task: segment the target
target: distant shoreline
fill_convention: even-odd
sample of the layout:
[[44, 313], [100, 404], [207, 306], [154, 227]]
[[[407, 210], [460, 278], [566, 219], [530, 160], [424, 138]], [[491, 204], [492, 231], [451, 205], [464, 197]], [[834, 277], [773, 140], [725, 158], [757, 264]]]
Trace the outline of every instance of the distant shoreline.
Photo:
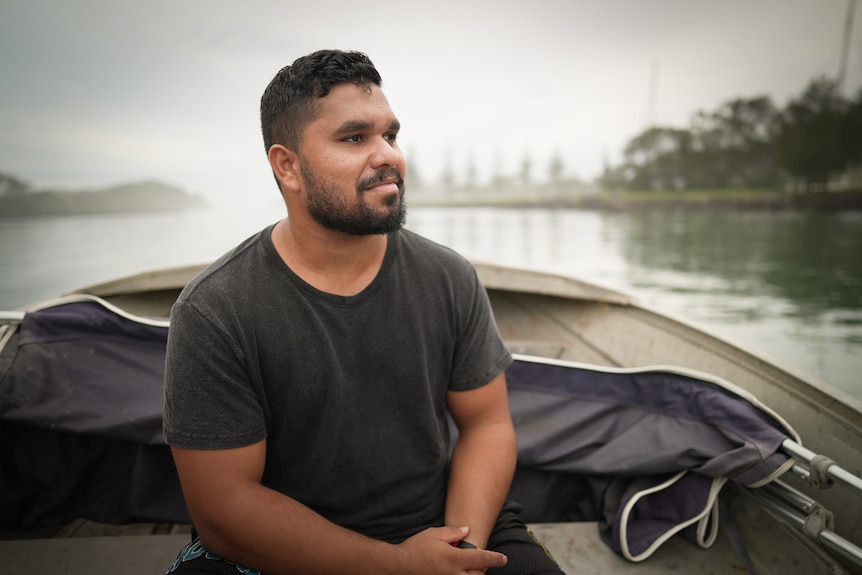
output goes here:
[[54, 216], [104, 214], [165, 212], [178, 211], [196, 208], [206, 205], [200, 197], [189, 194], [179, 188], [154, 181], [148, 181], [139, 183], [122, 185], [100, 190], [68, 191], [38, 190], [22, 186], [13, 192], [0, 193], [0, 217]]
[[608, 192], [571, 198], [528, 200], [514, 198], [498, 199], [487, 198], [468, 200], [429, 202], [422, 198], [415, 198], [411, 204], [420, 207], [495, 207], [525, 209], [537, 208], [576, 209], [601, 211], [666, 210], [742, 209], [747, 210], [801, 210], [824, 211], [862, 210], [862, 190], [813, 193], [794, 193], [763, 191], [720, 191], [704, 191]]

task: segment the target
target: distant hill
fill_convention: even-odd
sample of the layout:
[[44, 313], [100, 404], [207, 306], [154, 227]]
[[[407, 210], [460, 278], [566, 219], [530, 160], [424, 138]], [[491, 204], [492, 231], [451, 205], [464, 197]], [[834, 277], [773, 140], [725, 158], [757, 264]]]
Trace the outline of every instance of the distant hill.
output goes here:
[[155, 212], [185, 210], [202, 206], [204, 202], [200, 197], [189, 194], [181, 189], [156, 181], [149, 181], [120, 185], [103, 189], [69, 191], [53, 190], [39, 190], [12, 176], [0, 172], [0, 216], [49, 215], [59, 215], [134, 212]]

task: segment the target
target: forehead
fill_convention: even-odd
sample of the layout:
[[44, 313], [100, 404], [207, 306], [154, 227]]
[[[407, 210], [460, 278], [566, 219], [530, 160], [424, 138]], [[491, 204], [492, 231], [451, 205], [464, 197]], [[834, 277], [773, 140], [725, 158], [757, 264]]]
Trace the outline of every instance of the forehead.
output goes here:
[[309, 124], [308, 128], [330, 130], [337, 129], [341, 126], [349, 123], [380, 124], [388, 126], [396, 118], [384, 94], [378, 86], [371, 84], [367, 87], [359, 86], [349, 83], [343, 83], [333, 87], [328, 95], [316, 101], [317, 113], [314, 118]]

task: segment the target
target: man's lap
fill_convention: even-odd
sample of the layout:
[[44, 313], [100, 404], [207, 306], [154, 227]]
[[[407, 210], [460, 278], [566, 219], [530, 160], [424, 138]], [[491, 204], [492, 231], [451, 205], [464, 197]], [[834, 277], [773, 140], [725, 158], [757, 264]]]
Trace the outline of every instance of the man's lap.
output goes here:
[[[563, 573], [545, 547], [538, 542], [515, 511], [516, 507], [510, 504], [505, 507], [498, 518], [488, 544], [488, 549], [504, 553], [509, 559], [507, 566], [488, 570], [488, 575], [559, 575]], [[197, 537], [179, 553], [176, 560], [168, 569], [166, 574], [189, 575], [205, 574], [220, 575], [261, 575], [258, 571], [225, 560], [213, 554], [205, 549]]]
[[508, 557], [508, 562], [506, 566], [488, 570], [488, 575], [559, 575], [563, 573], [547, 549], [535, 538], [526, 525], [510, 504], [505, 507], [498, 518], [488, 544], [488, 549], [502, 553]]

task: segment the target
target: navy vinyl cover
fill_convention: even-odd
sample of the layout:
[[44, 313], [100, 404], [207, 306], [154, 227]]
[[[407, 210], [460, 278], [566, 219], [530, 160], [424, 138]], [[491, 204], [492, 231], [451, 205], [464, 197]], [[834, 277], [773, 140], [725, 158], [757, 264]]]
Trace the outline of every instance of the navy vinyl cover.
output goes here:
[[170, 452], [162, 440], [161, 419], [167, 323], [118, 314], [97, 300], [67, 303], [28, 313], [21, 324], [0, 352], [0, 528], [29, 529], [63, 524], [77, 517], [117, 524], [142, 521], [189, 522]]
[[789, 469], [793, 462], [780, 448], [785, 439], [799, 440], [795, 431], [774, 412], [728, 382], [706, 374], [669, 366], [628, 369], [618, 369], [521, 357], [507, 371], [510, 403], [518, 440], [518, 467], [510, 496], [523, 503], [525, 521], [598, 521], [604, 539], [617, 553], [634, 562], [648, 558], [665, 540], [677, 534], [702, 547], [711, 547], [718, 531], [718, 494], [726, 481], [756, 488], [777, 478]]

